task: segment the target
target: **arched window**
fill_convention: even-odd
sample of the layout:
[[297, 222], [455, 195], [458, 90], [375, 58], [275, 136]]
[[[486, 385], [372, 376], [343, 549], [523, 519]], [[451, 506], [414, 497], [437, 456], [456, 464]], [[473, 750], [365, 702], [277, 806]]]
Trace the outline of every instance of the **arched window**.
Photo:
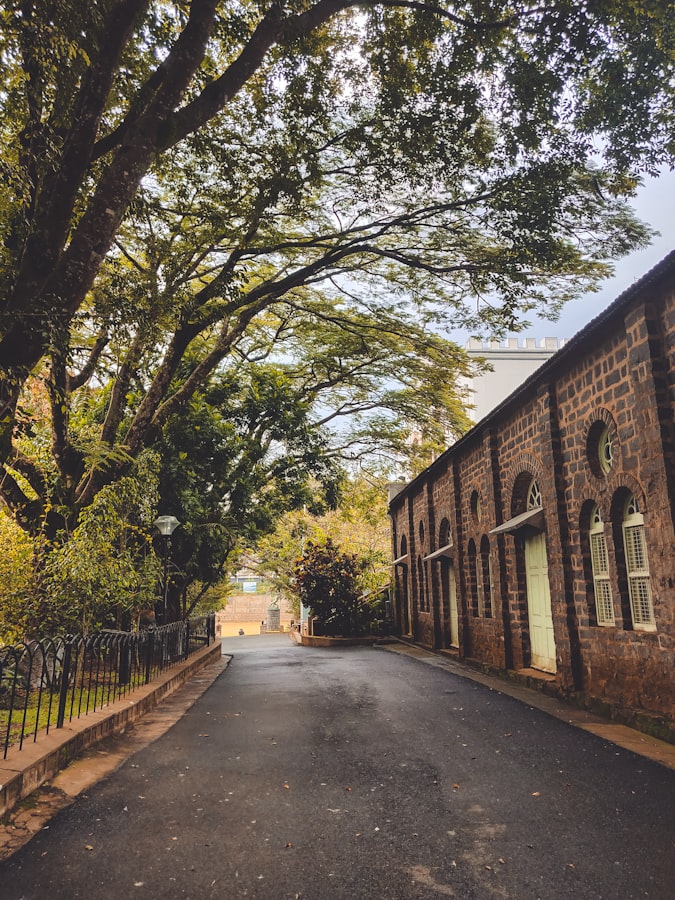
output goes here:
[[439, 528], [439, 547], [444, 547], [450, 545], [452, 542], [452, 535], [449, 521], [447, 518], [443, 518]]
[[417, 563], [418, 584], [419, 598], [419, 607], [420, 611], [426, 611], [426, 600], [424, 578], [424, 568], [421, 556], [418, 556]]
[[641, 514], [635, 497], [631, 495], [625, 504], [622, 525], [627, 583], [632, 622], [635, 629], [655, 630], [655, 623], [643, 515]]
[[614, 451], [611, 431], [607, 425], [602, 430], [598, 443], [598, 459], [601, 471], [605, 476], [609, 473], [613, 465], [614, 459]]
[[471, 513], [476, 523], [480, 522], [482, 511], [482, 505], [481, 496], [478, 490], [474, 490], [471, 495], [470, 502]]
[[486, 535], [481, 539], [480, 550], [479, 596], [481, 608], [481, 614], [486, 617], [492, 617], [494, 613], [492, 599], [493, 595], [492, 580], [492, 563], [489, 540]]
[[469, 564], [469, 588], [470, 610], [473, 616], [479, 615], [479, 595], [481, 594], [477, 561], [477, 554], [475, 542], [472, 538], [468, 544], [467, 552]]
[[600, 478], [608, 476], [614, 466], [618, 449], [615, 427], [609, 415], [599, 417], [593, 422], [588, 431], [586, 449], [588, 463], [591, 470], [595, 476]]
[[615, 622], [611, 588], [609, 574], [609, 562], [603, 521], [597, 504], [592, 511], [589, 532], [589, 536], [597, 625], [613, 626]]
[[533, 479], [528, 490], [527, 501], [527, 511], [542, 508], [542, 500], [541, 491], [537, 481]]

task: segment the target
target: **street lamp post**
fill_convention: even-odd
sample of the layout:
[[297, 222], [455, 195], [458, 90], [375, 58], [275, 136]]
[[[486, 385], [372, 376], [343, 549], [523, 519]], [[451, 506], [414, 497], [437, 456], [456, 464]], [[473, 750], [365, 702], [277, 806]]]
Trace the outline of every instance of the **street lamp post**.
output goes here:
[[163, 619], [162, 624], [166, 624], [167, 612], [168, 588], [168, 574], [169, 560], [171, 545], [171, 536], [180, 523], [176, 517], [171, 515], [164, 515], [158, 517], [153, 523], [162, 536], [164, 545], [164, 571], [163, 594]]

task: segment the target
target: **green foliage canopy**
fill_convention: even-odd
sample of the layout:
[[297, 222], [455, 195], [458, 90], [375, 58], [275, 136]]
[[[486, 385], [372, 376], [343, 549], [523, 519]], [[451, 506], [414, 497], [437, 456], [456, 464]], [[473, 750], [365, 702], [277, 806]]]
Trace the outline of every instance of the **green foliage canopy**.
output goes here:
[[103, 627], [128, 628], [141, 610], [154, 609], [160, 564], [152, 546], [152, 523], [158, 500], [158, 460], [156, 454], [146, 453], [141, 456], [133, 472], [101, 490], [91, 505], [83, 512], [72, 532], [58, 534], [50, 540], [44, 532], [31, 535], [17, 526], [4, 511], [0, 512], [0, 639], [8, 642], [46, 634], [69, 633], [85, 634]]
[[[303, 504], [324, 506], [335, 501], [341, 474], [317, 433], [308, 423], [305, 407], [279, 368], [255, 364], [235, 372], [221, 372], [208, 388], [195, 394], [180, 416], [170, 418], [159, 445], [162, 463], [159, 488], [161, 509], [174, 513], [182, 524], [172, 537], [172, 593], [181, 594], [181, 616], [189, 615], [207, 591], [221, 580], [237, 546], [249, 544], [272, 529], [280, 515]], [[196, 586], [188, 598], [188, 587]]]
[[295, 405], [318, 428], [328, 429], [348, 415], [358, 424], [340, 449], [359, 457], [388, 433], [392, 452], [405, 447], [412, 427], [438, 427], [430, 443], [465, 427], [454, 380], [466, 362], [444, 335], [457, 325], [502, 334], [535, 307], [553, 314], [565, 300], [597, 285], [613, 259], [649, 237], [625, 205], [641, 174], [673, 159], [675, 31], [672, 3], [598, 0], [511, 4], [496, 0], [433, 4], [409, 0], [232, 3], [227, 0], [9, 2], [0, 10], [0, 236], [0, 481], [4, 503], [32, 534], [73, 536], [100, 492], [135, 473], [145, 451], [156, 446], [170, 421], [244, 363], [281, 365]]
[[[418, 0], [322, 0], [287, 4], [192, 0], [186, 3], [112, 0], [24, 4], [11, 0], [2, 9], [0, 232], [4, 240], [0, 268], [0, 457], [9, 457], [21, 386], [43, 357], [63, 344], [110, 260], [119, 258], [116, 242], [121, 229], [135, 222], [142, 197], [156, 208], [168, 186], [186, 232], [210, 228], [220, 257], [204, 256], [203, 291], [186, 309], [172, 302], [176, 335], [160, 381], [166, 387], [187, 341], [206, 324], [223, 323], [210, 362], [230, 350], [232, 334], [270, 303], [303, 287], [358, 272], [421, 297], [434, 281], [432, 308], [460, 313], [467, 296], [497, 297], [479, 316], [497, 329], [515, 321], [520, 304], [558, 303], [607, 272], [603, 261], [643, 240], [645, 235], [616, 200], [633, 189], [637, 172], [673, 158], [673, 9], [666, 1], [598, 0], [511, 4], [498, 0], [427, 4]], [[190, 218], [194, 187], [219, 185], [207, 222]], [[141, 237], [150, 249], [170, 238], [166, 231], [147, 229]], [[142, 421], [159, 414], [157, 391], [149, 395]], [[599, 149], [604, 154], [602, 168], [592, 168]]]
[[307, 509], [292, 511], [278, 518], [272, 532], [259, 538], [253, 549], [247, 552], [247, 558], [256, 561], [257, 570], [270, 579], [276, 591], [292, 604], [295, 615], [299, 615], [299, 598], [295, 588], [295, 567], [307, 543], [323, 546], [328, 541], [359, 560], [359, 590], [361, 594], [376, 595], [390, 580], [390, 532], [387, 511], [387, 478], [383, 475], [376, 477], [360, 475], [346, 478], [341, 487], [339, 502], [336, 508], [318, 515]]
[[307, 543], [295, 567], [294, 589], [303, 604], [318, 621], [326, 634], [347, 636], [359, 634], [364, 626], [361, 615], [359, 579], [361, 565], [356, 555], [344, 553], [329, 539], [323, 544]]
[[0, 511], [0, 643], [14, 643], [22, 638], [30, 611], [26, 609], [28, 598], [34, 594], [33, 573], [33, 544], [29, 536], [18, 527], [9, 516]]

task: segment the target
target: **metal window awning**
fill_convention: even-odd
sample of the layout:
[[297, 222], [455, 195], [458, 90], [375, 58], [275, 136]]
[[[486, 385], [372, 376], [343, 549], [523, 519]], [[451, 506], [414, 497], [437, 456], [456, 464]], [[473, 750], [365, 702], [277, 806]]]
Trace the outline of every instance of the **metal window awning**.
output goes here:
[[453, 545], [452, 541], [450, 543], [423, 557], [424, 560], [431, 560], [443, 557], [450, 557], [454, 555], [452, 551]]
[[542, 532], [545, 528], [544, 509], [539, 507], [520, 514], [491, 530], [489, 534], [495, 534], [514, 533], [527, 526]]
[[409, 561], [409, 554], [404, 554], [406, 555], [401, 556], [394, 560], [391, 564], [393, 567], [400, 566], [408, 565]]

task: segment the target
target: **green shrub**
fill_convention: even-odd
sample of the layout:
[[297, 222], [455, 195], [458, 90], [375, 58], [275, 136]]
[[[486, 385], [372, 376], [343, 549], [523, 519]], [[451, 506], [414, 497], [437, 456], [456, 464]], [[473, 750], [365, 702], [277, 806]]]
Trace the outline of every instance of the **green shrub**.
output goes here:
[[379, 634], [384, 632], [386, 626], [384, 601], [382, 592], [365, 596], [363, 592], [363, 580], [366, 563], [356, 555], [344, 552], [329, 539], [322, 543], [308, 541], [300, 558], [296, 560], [292, 588], [297, 597], [315, 619], [315, 631], [329, 635], [351, 636], [372, 633]]

